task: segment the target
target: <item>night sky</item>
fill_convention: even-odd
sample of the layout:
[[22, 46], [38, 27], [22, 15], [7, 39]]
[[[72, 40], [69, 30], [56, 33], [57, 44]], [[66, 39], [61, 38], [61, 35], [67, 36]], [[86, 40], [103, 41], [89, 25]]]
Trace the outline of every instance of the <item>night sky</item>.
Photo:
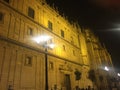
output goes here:
[[69, 20], [74, 22], [78, 22], [80, 25], [81, 26], [85, 28], [90, 28], [95, 34], [95, 35], [99, 37], [101, 43], [104, 43], [107, 49], [111, 55], [113, 63], [117, 72], [120, 72], [120, 0], [46, 0], [49, 5], [52, 6], [56, 7], [61, 15], [66, 15]]

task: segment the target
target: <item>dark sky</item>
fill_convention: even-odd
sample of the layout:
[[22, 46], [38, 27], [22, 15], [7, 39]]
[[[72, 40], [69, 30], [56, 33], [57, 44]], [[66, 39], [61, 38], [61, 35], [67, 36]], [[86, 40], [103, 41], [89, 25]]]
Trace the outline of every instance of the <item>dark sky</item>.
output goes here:
[[118, 70], [120, 73], [120, 0], [45, 0], [52, 6], [53, 6], [57, 7], [60, 14], [63, 15], [63, 14], [68, 17], [68, 19], [79, 23], [80, 25], [81, 26], [85, 28], [87, 27], [91, 29], [99, 38], [102, 44], [103, 43], [104, 43], [107, 49], [111, 55], [113, 63], [117, 72]]

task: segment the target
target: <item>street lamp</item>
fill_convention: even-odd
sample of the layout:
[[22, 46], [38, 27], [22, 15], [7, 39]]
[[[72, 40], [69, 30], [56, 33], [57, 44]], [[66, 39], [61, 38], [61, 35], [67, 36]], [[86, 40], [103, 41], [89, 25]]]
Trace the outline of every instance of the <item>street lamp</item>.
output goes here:
[[104, 70], [109, 71], [109, 69], [106, 65], [104, 69]]
[[52, 38], [50, 36], [46, 35], [42, 35], [34, 38], [32, 39], [37, 42], [37, 43], [42, 45], [42, 44], [47, 42]]
[[120, 77], [120, 73], [116, 74]]
[[45, 86], [45, 90], [48, 90], [48, 66], [47, 68], [48, 64], [48, 59], [47, 55], [48, 53], [47, 49], [49, 48], [53, 49], [55, 45], [54, 44], [54, 43], [48, 41], [52, 39], [50, 36], [46, 35], [42, 35], [42, 36], [35, 37], [34, 40], [35, 41], [39, 44], [45, 48], [45, 76], [46, 80], [45, 78], [46, 83]]

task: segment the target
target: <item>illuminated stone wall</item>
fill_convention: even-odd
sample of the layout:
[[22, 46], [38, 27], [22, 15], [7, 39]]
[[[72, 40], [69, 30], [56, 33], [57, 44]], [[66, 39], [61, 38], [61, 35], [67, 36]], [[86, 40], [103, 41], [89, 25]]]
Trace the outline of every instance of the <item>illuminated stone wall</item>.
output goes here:
[[[91, 68], [91, 62], [93, 65], [93, 61], [90, 60], [95, 58], [93, 57], [92, 57], [88, 51], [88, 43], [86, 43], [87, 39], [86, 38], [86, 34], [82, 33], [79, 25], [75, 23], [71, 23], [63, 16], [59, 15], [59, 12], [53, 8], [47, 5], [45, 1], [43, 0], [0, 0], [0, 55], [0, 90], [5, 90], [9, 88], [11, 88], [15, 90], [45, 90], [45, 73], [46, 75], [45, 68], [46, 68], [45, 63], [45, 53], [46, 55], [45, 49], [43, 46], [35, 42], [34, 39], [35, 37], [43, 35], [48, 35], [52, 37], [51, 42], [55, 43], [55, 45], [54, 49], [49, 49], [49, 47], [47, 51], [48, 63], [47, 67], [48, 69], [48, 84], [49, 90], [53, 90], [56, 88], [63, 90], [67, 90], [67, 88], [74, 90], [78, 85], [80, 89], [81, 88], [86, 88], [89, 86], [93, 87], [93, 83], [92, 82], [88, 77], [88, 73]], [[76, 80], [76, 76], [75, 74], [76, 70], [80, 75], [81, 76], [80, 80]], [[96, 65], [97, 67], [97, 62]]]

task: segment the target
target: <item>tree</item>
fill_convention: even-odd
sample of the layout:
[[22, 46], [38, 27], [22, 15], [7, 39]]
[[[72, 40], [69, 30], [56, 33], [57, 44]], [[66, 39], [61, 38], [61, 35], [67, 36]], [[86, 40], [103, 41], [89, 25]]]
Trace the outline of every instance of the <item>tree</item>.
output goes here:
[[80, 80], [81, 78], [81, 72], [77, 70], [75, 72], [76, 80]]
[[95, 82], [96, 81], [95, 72], [94, 70], [91, 70], [87, 73], [89, 74], [88, 78], [92, 81]]

